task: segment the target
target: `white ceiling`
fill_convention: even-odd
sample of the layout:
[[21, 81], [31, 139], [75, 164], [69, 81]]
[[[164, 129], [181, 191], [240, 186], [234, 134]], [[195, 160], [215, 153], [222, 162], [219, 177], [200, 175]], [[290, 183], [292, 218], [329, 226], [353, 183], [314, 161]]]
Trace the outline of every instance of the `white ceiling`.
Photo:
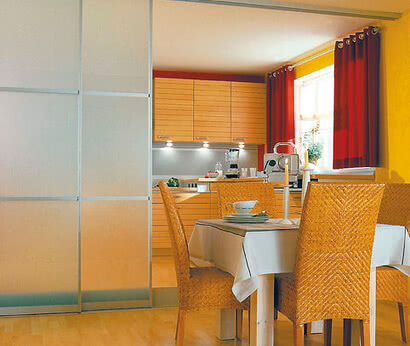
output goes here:
[[[253, 73], [262, 74], [281, 64], [288, 62], [304, 53], [331, 41], [358, 28], [374, 23], [371, 19], [356, 18], [270, 10], [183, 2], [164, 0], [154, 0], [153, 17], [153, 61], [154, 69], [234, 73]], [[299, 3], [350, 8], [397, 12], [401, 12], [410, 7], [409, 0], [397, 0], [393, 1], [377, 0], [291, 0]]]

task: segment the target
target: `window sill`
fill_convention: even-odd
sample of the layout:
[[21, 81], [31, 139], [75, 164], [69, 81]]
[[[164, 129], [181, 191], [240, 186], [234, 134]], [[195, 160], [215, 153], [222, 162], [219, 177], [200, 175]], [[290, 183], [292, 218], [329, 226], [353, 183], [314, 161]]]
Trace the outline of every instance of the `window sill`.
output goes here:
[[375, 178], [375, 168], [366, 167], [364, 168], [354, 168], [335, 170], [329, 170], [312, 173], [312, 179], [327, 180], [374, 180]]

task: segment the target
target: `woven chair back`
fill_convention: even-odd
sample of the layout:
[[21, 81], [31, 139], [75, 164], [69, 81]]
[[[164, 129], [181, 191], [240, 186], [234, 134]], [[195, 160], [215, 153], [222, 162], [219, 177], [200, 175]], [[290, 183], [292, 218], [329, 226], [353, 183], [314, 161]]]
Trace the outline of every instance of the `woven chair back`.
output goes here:
[[227, 204], [241, 201], [258, 200], [258, 202], [253, 209], [253, 213], [258, 213], [264, 210], [272, 217], [276, 216], [275, 204], [276, 204], [274, 188], [274, 184], [270, 183], [256, 182], [251, 183], [249, 182], [245, 182], [241, 183], [217, 183], [219, 211], [221, 217], [235, 213], [235, 210]]
[[166, 213], [169, 233], [171, 240], [175, 264], [175, 265], [179, 294], [185, 282], [189, 280], [190, 272], [188, 245], [183, 225], [174, 199], [166, 183], [162, 181], [159, 185]]
[[410, 221], [410, 184], [406, 184], [386, 184], [380, 208], [378, 219], [378, 223], [386, 224], [399, 225], [406, 226]]
[[369, 320], [369, 283], [372, 252], [375, 229], [379, 208], [383, 193], [384, 185], [380, 184], [357, 184], [311, 183], [308, 188], [302, 215], [301, 223], [298, 236], [295, 270], [295, 282], [297, 306], [296, 317], [297, 323], [305, 323], [317, 320], [340, 318], [345, 318]]

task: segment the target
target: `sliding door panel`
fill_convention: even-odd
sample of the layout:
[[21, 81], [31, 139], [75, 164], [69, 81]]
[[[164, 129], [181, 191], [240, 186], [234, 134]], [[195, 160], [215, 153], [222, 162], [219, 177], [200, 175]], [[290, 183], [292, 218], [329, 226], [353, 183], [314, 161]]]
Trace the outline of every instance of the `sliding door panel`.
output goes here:
[[48, 88], [53, 89], [78, 89], [80, 5], [80, 0], [1, 0], [0, 21], [1, 43], [0, 54], [0, 74], [1, 78], [0, 87]]
[[82, 196], [148, 196], [149, 148], [149, 133], [148, 98], [127, 97], [83, 96], [83, 135]]
[[82, 253], [81, 257], [82, 263], [82, 306], [84, 310], [114, 307], [126, 307], [149, 306], [148, 259], [148, 201], [124, 200], [92, 200], [82, 202]]
[[149, 59], [149, 35], [150, 21], [148, 0], [84, 0], [83, 55], [83, 90], [148, 93]]
[[[0, 278], [0, 314], [9, 314], [21, 312], [41, 312], [78, 311], [78, 245], [77, 241], [78, 219], [78, 203], [74, 201], [0, 201]], [[48, 306], [54, 306], [54, 310], [45, 309]]]
[[1, 92], [0, 100], [0, 196], [13, 197], [19, 196], [40, 197], [78, 196], [78, 132], [77, 109], [77, 95], [61, 95]]

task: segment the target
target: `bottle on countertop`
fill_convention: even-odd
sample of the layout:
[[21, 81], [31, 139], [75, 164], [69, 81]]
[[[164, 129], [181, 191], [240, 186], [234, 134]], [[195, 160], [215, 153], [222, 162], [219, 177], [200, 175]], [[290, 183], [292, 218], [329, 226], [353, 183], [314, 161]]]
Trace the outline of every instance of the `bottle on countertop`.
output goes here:
[[215, 166], [215, 172], [218, 173], [217, 177], [215, 178], [222, 179], [224, 176], [223, 171], [223, 167], [221, 162], [217, 162]]

